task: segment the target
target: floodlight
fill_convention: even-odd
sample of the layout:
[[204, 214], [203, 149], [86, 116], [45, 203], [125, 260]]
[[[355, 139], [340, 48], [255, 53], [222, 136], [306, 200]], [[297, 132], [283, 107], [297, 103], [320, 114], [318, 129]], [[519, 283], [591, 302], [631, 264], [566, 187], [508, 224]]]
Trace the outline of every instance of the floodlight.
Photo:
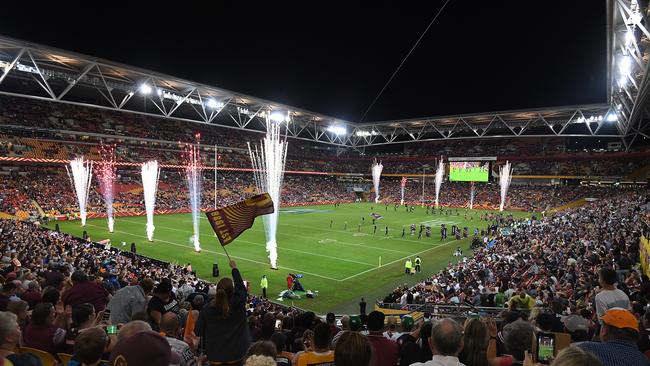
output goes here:
[[161, 96], [163, 92], [162, 89], [158, 88], [157, 89], [157, 95], [160, 96]]
[[271, 120], [277, 123], [280, 123], [286, 120], [284, 114], [277, 112], [275, 112], [270, 115]]
[[618, 119], [617, 115], [615, 113], [611, 112], [607, 115], [606, 120], [609, 122], [616, 122]]
[[619, 87], [623, 88], [627, 83], [627, 76], [622, 76], [618, 79], [618, 83]]
[[212, 98], [209, 98], [207, 102], [207, 106], [212, 109], [216, 109], [218, 106], [218, 104], [216, 100]]
[[347, 131], [345, 127], [344, 126], [340, 126], [332, 125], [327, 128], [327, 131], [331, 132], [337, 135], [343, 135], [347, 133]]
[[150, 86], [147, 84], [142, 84], [140, 87], [140, 91], [141, 93], [146, 95], [150, 94], [152, 90]]

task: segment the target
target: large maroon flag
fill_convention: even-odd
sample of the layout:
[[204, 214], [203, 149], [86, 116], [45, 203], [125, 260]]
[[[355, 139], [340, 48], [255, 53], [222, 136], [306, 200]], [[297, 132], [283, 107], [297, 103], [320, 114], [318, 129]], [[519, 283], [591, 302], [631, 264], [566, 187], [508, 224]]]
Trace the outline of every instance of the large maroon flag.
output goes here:
[[222, 246], [229, 244], [243, 232], [252, 226], [257, 216], [269, 214], [274, 212], [274, 207], [272, 199], [268, 193], [264, 193], [249, 198], [245, 200], [232, 205], [215, 210], [206, 212], [207, 217]]

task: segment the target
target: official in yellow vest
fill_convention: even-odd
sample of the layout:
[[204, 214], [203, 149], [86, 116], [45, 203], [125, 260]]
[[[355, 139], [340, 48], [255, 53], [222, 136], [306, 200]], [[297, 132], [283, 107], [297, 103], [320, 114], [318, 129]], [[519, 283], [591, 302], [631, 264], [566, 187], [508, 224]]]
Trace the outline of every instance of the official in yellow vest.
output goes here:
[[262, 289], [264, 299], [265, 298], [267, 298], [267, 296], [268, 280], [265, 274], [264, 276], [263, 274], [260, 285]]

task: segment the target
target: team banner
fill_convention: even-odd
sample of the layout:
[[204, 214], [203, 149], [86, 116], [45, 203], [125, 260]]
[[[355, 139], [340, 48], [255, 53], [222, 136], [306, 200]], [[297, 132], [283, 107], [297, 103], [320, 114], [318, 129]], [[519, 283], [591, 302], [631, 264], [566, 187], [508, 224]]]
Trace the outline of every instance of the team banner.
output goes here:
[[259, 216], [269, 214], [274, 212], [274, 207], [272, 199], [268, 193], [257, 195], [235, 204], [212, 211], [206, 212], [208, 219], [222, 246], [229, 244], [243, 232], [252, 226], [256, 217]]

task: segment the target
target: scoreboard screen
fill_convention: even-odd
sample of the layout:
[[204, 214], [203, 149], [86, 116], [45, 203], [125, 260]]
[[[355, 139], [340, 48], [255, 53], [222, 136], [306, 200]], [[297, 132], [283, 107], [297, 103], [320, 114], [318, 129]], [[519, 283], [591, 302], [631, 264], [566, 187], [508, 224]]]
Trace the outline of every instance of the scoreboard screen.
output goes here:
[[465, 161], [463, 162], [450, 162], [449, 179], [451, 181], [466, 181], [487, 182], [489, 179], [489, 162], [485, 161]]

